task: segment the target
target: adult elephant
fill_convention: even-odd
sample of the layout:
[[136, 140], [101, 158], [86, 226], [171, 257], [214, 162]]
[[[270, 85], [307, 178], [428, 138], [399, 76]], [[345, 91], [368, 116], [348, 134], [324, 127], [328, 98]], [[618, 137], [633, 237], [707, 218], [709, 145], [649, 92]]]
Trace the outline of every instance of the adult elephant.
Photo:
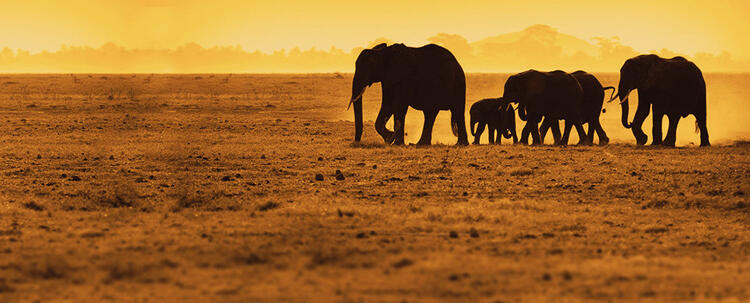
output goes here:
[[583, 96], [583, 91], [577, 80], [569, 74], [562, 71], [542, 72], [534, 70], [529, 70], [524, 72], [510, 76], [505, 83], [503, 97], [504, 106], [510, 106], [510, 103], [518, 103], [518, 113], [521, 120], [527, 121], [533, 144], [541, 144], [538, 125], [542, 118], [550, 121], [554, 132], [559, 133], [559, 127], [557, 121], [565, 119], [566, 127], [575, 126], [583, 144], [587, 144], [585, 132], [581, 124], [580, 108]]
[[[699, 68], [693, 63], [682, 57], [667, 59], [653, 55], [642, 55], [628, 59], [623, 65], [620, 71], [620, 79], [618, 87], [618, 96], [621, 102], [623, 126], [632, 130], [638, 145], [644, 145], [649, 137], [640, 129], [649, 112], [649, 108], [653, 108], [653, 136], [652, 145], [675, 146], [677, 124], [681, 118], [691, 114], [696, 117], [696, 132], [700, 130], [701, 146], [710, 146], [709, 138], [706, 125], [706, 92], [705, 81]], [[633, 122], [628, 124], [629, 94], [637, 88], [639, 98], [637, 110]], [[666, 137], [662, 140], [662, 122], [664, 114], [670, 119]]]
[[[570, 74], [579, 82], [583, 92], [583, 97], [580, 110], [582, 119], [581, 124], [588, 124], [587, 138], [586, 142], [593, 142], [595, 133], [599, 140], [599, 145], [608, 145], [609, 139], [606, 133], [602, 127], [599, 119], [601, 114], [606, 90], [612, 90], [610, 101], [615, 89], [611, 86], [603, 87], [598, 79], [592, 74], [580, 70]], [[546, 120], [542, 122], [540, 132], [542, 142], [548, 130], [552, 124]], [[564, 140], [563, 144], [567, 144], [570, 129], [567, 127], [562, 139]], [[527, 131], [522, 132], [522, 141], [527, 143]], [[560, 139], [560, 134], [552, 132], [556, 141]]]
[[[404, 145], [404, 131], [405, 117], [408, 107], [423, 111], [424, 115], [424, 126], [418, 145], [431, 145], [432, 130], [435, 119], [440, 110], [450, 110], [453, 134], [457, 136], [459, 145], [468, 145], [465, 118], [465, 101], [466, 87], [463, 69], [450, 51], [437, 45], [431, 44], [418, 48], [408, 47], [403, 44], [395, 44], [388, 46], [384, 43], [371, 48], [363, 50], [356, 59], [356, 69], [352, 85], [352, 97], [349, 104], [354, 104], [355, 126], [355, 141], [360, 141], [363, 127], [362, 98], [366, 88], [377, 82], [381, 82], [382, 94], [381, 107], [375, 122], [375, 128], [387, 144]], [[388, 130], [385, 125], [392, 115], [394, 119], [394, 131]]]

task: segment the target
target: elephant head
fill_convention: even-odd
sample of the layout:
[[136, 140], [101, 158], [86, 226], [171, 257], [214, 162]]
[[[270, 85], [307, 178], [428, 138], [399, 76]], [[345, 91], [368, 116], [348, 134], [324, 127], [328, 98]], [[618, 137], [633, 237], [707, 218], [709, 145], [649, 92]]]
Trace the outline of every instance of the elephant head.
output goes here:
[[659, 61], [659, 57], [655, 55], [641, 55], [627, 60], [620, 69], [620, 80], [618, 86], [618, 90], [617, 97], [619, 98], [622, 109], [622, 113], [621, 122], [625, 128], [631, 128], [631, 123], [628, 122], [629, 104], [628, 100], [630, 94], [633, 90], [647, 88], [648, 86], [649, 73], [651, 72], [651, 68]]
[[518, 103], [518, 115], [521, 120], [526, 121], [527, 117], [527, 108], [530, 97], [531, 98], [542, 93], [545, 87], [545, 80], [542, 74], [534, 70], [530, 70], [509, 77], [505, 83], [504, 89], [503, 100], [504, 104], [510, 105], [510, 103]]
[[[366, 88], [377, 82], [381, 82], [383, 86], [392, 86], [403, 80], [415, 68], [416, 58], [404, 44], [396, 44], [389, 46], [383, 43], [369, 49], [362, 50], [356, 61], [355, 70], [352, 86], [352, 93], [349, 105], [354, 104], [355, 126], [355, 141], [360, 141], [363, 127], [362, 98]], [[393, 114], [395, 104], [384, 95], [380, 111], [376, 119], [375, 126], [377, 131], [388, 144], [394, 140], [393, 133], [384, 126]], [[396, 131], [403, 126], [395, 125]]]

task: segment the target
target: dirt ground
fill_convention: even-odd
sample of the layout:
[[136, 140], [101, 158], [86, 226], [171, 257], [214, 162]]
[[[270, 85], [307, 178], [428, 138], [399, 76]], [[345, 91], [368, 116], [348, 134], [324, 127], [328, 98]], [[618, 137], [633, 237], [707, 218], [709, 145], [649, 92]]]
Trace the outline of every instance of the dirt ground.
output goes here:
[[[717, 143], [712, 147], [655, 148], [634, 146], [634, 138], [626, 136], [605, 147], [499, 145], [455, 147], [447, 123], [437, 121], [438, 144], [426, 148], [384, 146], [371, 125], [380, 101], [375, 88], [365, 94], [365, 133], [361, 144], [353, 144], [352, 112], [345, 112], [352, 75], [0, 75], [0, 292], [0, 302], [73, 302], [124, 301], [153, 302], [430, 302], [703, 301], [734, 302], [750, 300], [750, 143], [744, 141]], [[498, 95], [505, 75], [469, 75], [469, 102]], [[615, 134], [620, 111], [614, 106], [604, 128]], [[408, 122], [416, 131], [408, 129], [410, 141], [418, 138], [421, 124]], [[690, 130], [684, 140], [699, 140]], [[422, 116], [411, 110], [408, 117]]]

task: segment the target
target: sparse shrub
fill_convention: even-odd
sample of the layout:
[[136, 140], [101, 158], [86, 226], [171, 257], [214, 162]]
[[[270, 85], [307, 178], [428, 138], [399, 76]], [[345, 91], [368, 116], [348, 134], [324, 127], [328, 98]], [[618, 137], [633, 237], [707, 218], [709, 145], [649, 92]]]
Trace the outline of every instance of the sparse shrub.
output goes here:
[[529, 169], [519, 168], [521, 169], [514, 169], [514, 170], [510, 172], [510, 176], [528, 176], [533, 174], [533, 171]]
[[116, 181], [111, 183], [105, 188], [93, 194], [88, 195], [89, 199], [86, 201], [85, 205], [80, 208], [83, 210], [98, 210], [104, 208], [135, 208], [143, 205], [138, 197], [138, 194], [134, 186], [129, 183], [121, 183]]
[[21, 267], [21, 271], [25, 272], [25, 274], [33, 278], [43, 279], [47, 280], [52, 279], [59, 279], [68, 277], [72, 271], [72, 267], [68, 264], [66, 260], [58, 256], [48, 256], [26, 264]]
[[23, 204], [24, 209], [25, 208], [36, 211], [42, 211], [46, 208], [45, 207], [39, 204], [34, 201], [30, 201]]

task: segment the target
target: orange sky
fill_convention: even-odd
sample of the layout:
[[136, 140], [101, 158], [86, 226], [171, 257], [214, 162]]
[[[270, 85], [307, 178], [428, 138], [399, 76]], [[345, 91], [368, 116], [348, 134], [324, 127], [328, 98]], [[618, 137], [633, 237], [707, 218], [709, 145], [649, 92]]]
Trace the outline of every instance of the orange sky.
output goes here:
[[381, 37], [414, 45], [425, 44], [426, 38], [441, 32], [459, 34], [472, 41], [507, 32], [517, 31], [533, 24], [548, 24], [563, 32], [587, 39], [598, 36], [619, 36], [622, 42], [641, 52], [666, 48], [689, 55], [699, 51], [715, 53], [729, 51], [734, 58], [750, 59], [750, 1], [715, 0], [711, 1], [484, 1], [405, 1], [401, 0], [361, 1], [239, 1], [143, 0], [99, 1], [69, 0], [65, 1], [3, 0], [0, 4], [0, 46], [35, 51], [59, 49], [62, 44], [99, 46], [109, 41], [130, 48], [172, 48], [192, 41], [205, 46], [222, 45], [239, 45], [246, 50], [272, 51], [277, 49], [294, 47], [327, 49], [336, 46], [347, 50]]

